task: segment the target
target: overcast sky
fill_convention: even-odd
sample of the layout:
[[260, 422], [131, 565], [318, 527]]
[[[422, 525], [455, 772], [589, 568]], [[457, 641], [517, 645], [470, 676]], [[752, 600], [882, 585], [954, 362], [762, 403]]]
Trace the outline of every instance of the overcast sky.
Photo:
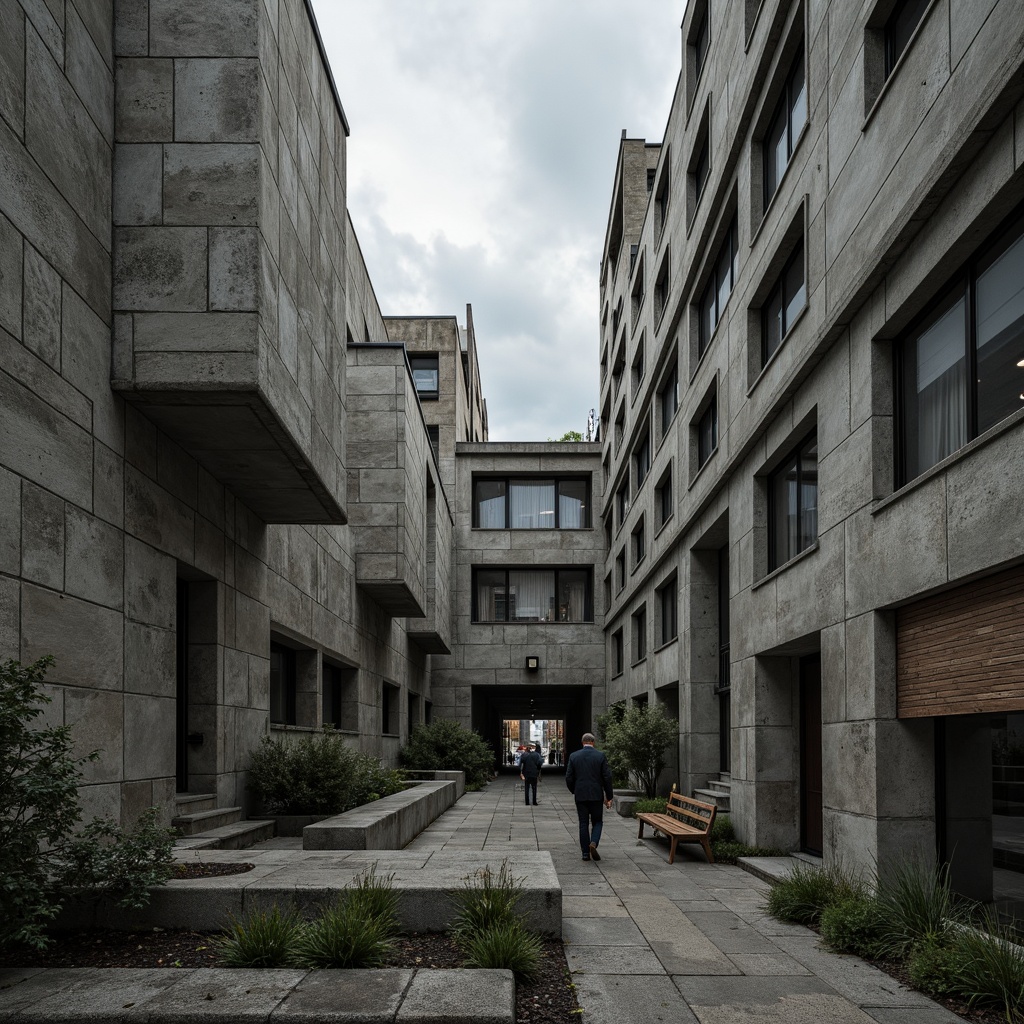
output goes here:
[[683, 0], [313, 0], [319, 24], [351, 130], [348, 146], [348, 205], [383, 314], [453, 314], [464, 324], [466, 303], [472, 304], [491, 440], [542, 440], [585, 428], [589, 410], [598, 406], [598, 274], [620, 134], [661, 141], [680, 67]]

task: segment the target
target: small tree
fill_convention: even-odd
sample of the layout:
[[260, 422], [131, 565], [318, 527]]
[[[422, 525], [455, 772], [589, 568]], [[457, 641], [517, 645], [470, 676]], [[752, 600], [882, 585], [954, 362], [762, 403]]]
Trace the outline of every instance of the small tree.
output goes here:
[[47, 657], [25, 667], [15, 661], [0, 662], [0, 946], [16, 942], [42, 948], [48, 940], [44, 930], [71, 894], [111, 892], [121, 906], [140, 907], [148, 900], [149, 886], [162, 883], [169, 875], [174, 833], [157, 825], [155, 808], [147, 812], [128, 830], [106, 819], [95, 819], [83, 826], [78, 797], [83, 765], [99, 758], [98, 750], [77, 758], [73, 753], [73, 739], [70, 726], [34, 727], [49, 700], [40, 687], [53, 658]]
[[606, 711], [596, 716], [595, 723], [597, 734], [601, 742], [601, 746], [609, 762], [613, 777], [613, 784], [622, 787], [628, 785], [629, 779], [629, 769], [616, 745], [615, 729], [621, 722], [626, 710], [626, 705], [624, 701], [618, 701], [609, 706]]
[[419, 725], [414, 729], [407, 745], [400, 750], [399, 758], [401, 765], [411, 769], [465, 771], [466, 785], [469, 790], [479, 789], [489, 781], [495, 762], [495, 756], [490, 747], [479, 734], [466, 728], [453, 720], [437, 720], [428, 725]]
[[583, 435], [581, 432], [573, 430], [568, 430], [559, 439], [547, 438], [549, 442], [557, 441], [558, 442], [581, 442], [584, 440]]
[[666, 749], [678, 736], [678, 723], [666, 714], [660, 705], [645, 705], [628, 706], [619, 721], [610, 724], [606, 743], [613, 749], [615, 757], [637, 780], [639, 786], [650, 799], [656, 795], [657, 779], [666, 766]]

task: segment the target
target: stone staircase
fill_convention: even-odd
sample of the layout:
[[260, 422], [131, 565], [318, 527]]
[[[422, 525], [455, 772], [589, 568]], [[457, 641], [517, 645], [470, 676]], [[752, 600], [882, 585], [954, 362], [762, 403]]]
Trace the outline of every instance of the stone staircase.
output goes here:
[[183, 850], [210, 849], [235, 850], [245, 849], [274, 836], [274, 823], [270, 821], [252, 821], [242, 820], [242, 809], [238, 807], [222, 808], [217, 806], [216, 796], [212, 794], [198, 794], [178, 793], [176, 797], [176, 813], [171, 823], [181, 836], [176, 843], [176, 849]]
[[718, 779], [709, 779], [708, 783], [706, 788], [695, 789], [693, 794], [694, 798], [713, 804], [717, 807], [719, 813], [730, 813], [731, 774], [722, 772]]

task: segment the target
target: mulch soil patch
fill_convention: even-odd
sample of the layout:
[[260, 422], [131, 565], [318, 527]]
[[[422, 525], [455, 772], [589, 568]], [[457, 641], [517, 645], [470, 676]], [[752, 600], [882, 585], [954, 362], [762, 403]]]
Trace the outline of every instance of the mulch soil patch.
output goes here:
[[[189, 968], [217, 966], [216, 933], [155, 930], [138, 933], [102, 931], [58, 933], [45, 951], [0, 950], [0, 967], [54, 967]], [[516, 984], [516, 1019], [519, 1024], [571, 1024], [579, 1020], [578, 1006], [561, 941], [545, 940], [538, 974], [532, 982]], [[452, 940], [445, 935], [426, 933], [399, 936], [386, 966], [412, 968], [458, 968], [462, 965], [463, 956]]]
[[237, 862], [225, 863], [214, 863], [193, 862], [189, 863], [176, 863], [171, 866], [171, 879], [191, 879], [224, 876], [247, 872], [254, 868], [254, 864]]

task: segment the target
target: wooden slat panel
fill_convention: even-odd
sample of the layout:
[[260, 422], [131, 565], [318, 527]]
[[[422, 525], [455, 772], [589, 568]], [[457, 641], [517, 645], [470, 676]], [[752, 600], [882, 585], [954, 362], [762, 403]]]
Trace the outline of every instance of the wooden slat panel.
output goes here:
[[995, 713], [1024, 710], [1024, 567], [1018, 567], [907, 606], [897, 612], [897, 682], [898, 716], [903, 718], [980, 713]]

